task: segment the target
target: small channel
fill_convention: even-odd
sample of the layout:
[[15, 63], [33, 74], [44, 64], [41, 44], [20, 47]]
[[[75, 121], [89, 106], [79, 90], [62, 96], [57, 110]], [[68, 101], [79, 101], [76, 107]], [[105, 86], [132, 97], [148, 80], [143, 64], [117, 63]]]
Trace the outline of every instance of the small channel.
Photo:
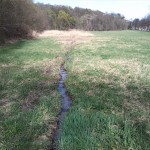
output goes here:
[[56, 150], [57, 148], [57, 146], [56, 146], [61, 136], [61, 126], [64, 121], [65, 117], [69, 110], [72, 104], [71, 98], [68, 96], [66, 87], [65, 86], [65, 82], [67, 78], [67, 72], [64, 66], [64, 63], [61, 67], [61, 74], [60, 72], [61, 78], [59, 82], [58, 89], [62, 97], [61, 101], [62, 105], [62, 107], [61, 111], [58, 116], [57, 129], [55, 132], [53, 139], [53, 142], [51, 150]]

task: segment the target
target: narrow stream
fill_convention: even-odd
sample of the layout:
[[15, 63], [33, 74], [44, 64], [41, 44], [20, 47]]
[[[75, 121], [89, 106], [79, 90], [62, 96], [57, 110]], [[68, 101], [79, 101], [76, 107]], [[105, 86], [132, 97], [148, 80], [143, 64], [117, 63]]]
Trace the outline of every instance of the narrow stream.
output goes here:
[[68, 96], [66, 87], [65, 86], [65, 81], [67, 78], [67, 73], [64, 67], [64, 63], [61, 67], [61, 80], [60, 78], [58, 89], [62, 97], [61, 101], [62, 105], [62, 108], [60, 113], [59, 114], [58, 118], [57, 129], [54, 135], [53, 142], [53, 144], [51, 150], [56, 150], [56, 145], [61, 136], [61, 126], [64, 121], [66, 115], [70, 108], [72, 104], [71, 98]]

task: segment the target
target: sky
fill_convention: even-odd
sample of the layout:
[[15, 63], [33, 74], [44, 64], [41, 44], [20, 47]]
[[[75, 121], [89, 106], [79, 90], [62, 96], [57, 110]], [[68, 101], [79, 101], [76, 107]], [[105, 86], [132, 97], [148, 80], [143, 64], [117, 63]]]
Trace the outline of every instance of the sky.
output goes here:
[[35, 3], [38, 2], [46, 4], [57, 5], [63, 5], [70, 6], [74, 8], [75, 7], [88, 8], [93, 10], [97, 10], [101, 11], [105, 13], [106, 12], [110, 13], [112, 12], [119, 13], [125, 16], [125, 18], [129, 20], [133, 19], [138, 18], [140, 19], [144, 17], [149, 13], [150, 13], [150, 0], [34, 0]]

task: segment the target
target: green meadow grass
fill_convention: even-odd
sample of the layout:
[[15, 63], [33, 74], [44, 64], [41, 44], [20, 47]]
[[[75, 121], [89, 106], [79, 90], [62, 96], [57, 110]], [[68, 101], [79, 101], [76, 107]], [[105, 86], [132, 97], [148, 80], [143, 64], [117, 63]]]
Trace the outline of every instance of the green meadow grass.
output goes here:
[[150, 33], [146, 32], [130, 31], [115, 31], [113, 32], [92, 32], [96, 36], [92, 41], [85, 44], [81, 44], [77, 46], [69, 53], [69, 57], [66, 62], [66, 67], [68, 74], [68, 78], [66, 84], [69, 93], [73, 99], [73, 105], [66, 117], [62, 127], [62, 135], [59, 144], [58, 149], [63, 150], [150, 150], [150, 73]]
[[50, 39], [41, 39], [37, 40], [26, 40], [18, 42], [14, 44], [9, 45], [0, 47], [0, 150], [26, 150], [47, 149], [51, 143], [52, 139], [52, 135], [55, 129], [56, 125], [57, 115], [61, 108], [60, 100], [60, 96], [57, 89], [59, 77], [61, 61], [61, 59], [57, 56], [62, 54], [61, 48], [54, 40]]
[[9, 149], [16, 150], [36, 150], [48, 149], [51, 144], [53, 135], [56, 125], [57, 116], [61, 108], [61, 97], [58, 91], [58, 81], [60, 77], [60, 66], [66, 58], [66, 67], [68, 74], [66, 85], [69, 95], [71, 95], [73, 101], [73, 105], [66, 117], [61, 129], [62, 131], [61, 138], [57, 149], [64, 150], [150, 150], [150, 72], [150, 33], [145, 32], [127, 31], [115, 31], [113, 32], [92, 32], [94, 36], [90, 43], [80, 44], [71, 49], [71, 52], [67, 51], [53, 40], [48, 38], [35, 40], [25, 40], [18, 43], [0, 47], [0, 137], [0, 149], [5, 150]]

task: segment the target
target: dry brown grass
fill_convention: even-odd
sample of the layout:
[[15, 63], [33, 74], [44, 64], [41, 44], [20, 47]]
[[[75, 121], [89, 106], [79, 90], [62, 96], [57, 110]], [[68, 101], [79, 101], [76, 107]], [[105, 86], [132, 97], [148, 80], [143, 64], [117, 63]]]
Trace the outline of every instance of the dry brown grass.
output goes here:
[[75, 30], [64, 31], [52, 30], [47, 30], [43, 32], [44, 33], [38, 34], [39, 39], [40, 38], [45, 38], [50, 37], [54, 38], [62, 44], [63, 44], [64, 48], [65, 49], [67, 50], [72, 48], [76, 45], [77, 45], [81, 43], [86, 43], [94, 39], [94, 35], [91, 33], [85, 31]]

